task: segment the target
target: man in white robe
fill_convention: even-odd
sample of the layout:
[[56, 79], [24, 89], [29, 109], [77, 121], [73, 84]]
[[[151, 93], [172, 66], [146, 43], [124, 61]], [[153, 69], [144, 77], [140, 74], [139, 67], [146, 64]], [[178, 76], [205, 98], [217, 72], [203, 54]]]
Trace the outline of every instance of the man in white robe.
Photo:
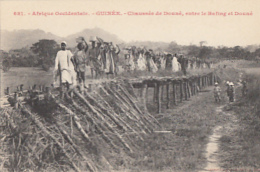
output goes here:
[[70, 50], [66, 50], [66, 43], [64, 40], [61, 44], [61, 50], [58, 51], [56, 56], [55, 63], [54, 72], [53, 70], [54, 76], [54, 86], [56, 85], [58, 76], [57, 73], [60, 75], [59, 79], [61, 91], [61, 99], [62, 97], [63, 99], [65, 90], [67, 90], [67, 92], [72, 85], [76, 86], [76, 73], [74, 69], [74, 66], [71, 59], [72, 59], [72, 55], [73, 56]]

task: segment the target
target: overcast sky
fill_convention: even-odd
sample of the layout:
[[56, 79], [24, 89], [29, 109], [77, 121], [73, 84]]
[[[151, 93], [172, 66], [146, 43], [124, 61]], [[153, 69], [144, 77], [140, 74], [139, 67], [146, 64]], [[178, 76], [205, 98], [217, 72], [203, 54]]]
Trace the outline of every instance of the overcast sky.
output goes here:
[[[59, 36], [65, 36], [84, 30], [82, 29], [98, 27], [117, 35], [121, 39], [128, 42], [137, 40], [144, 41], [161, 41], [168, 42], [175, 41], [179, 44], [199, 44], [200, 41], [207, 41], [209, 46], [216, 46], [220, 45], [231, 46], [239, 45], [243, 46], [251, 44], [260, 44], [260, 0], [163, 0], [110, 0], [68, 1], [64, 0], [60, 1], [19, 1], [1, 1], [1, 29], [9, 31], [23, 29], [41, 29], [47, 32], [50, 32]], [[76, 16], [66, 16], [62, 15], [44, 16], [32, 16], [33, 12], [66, 12], [87, 12], [92, 15]], [[207, 15], [209, 11], [212, 12], [226, 12], [226, 16], [221, 15], [215, 16], [203, 15], [195, 16], [188, 16], [184, 14], [187, 12], [206, 12]], [[155, 12], [159, 11], [163, 14], [159, 16], [154, 15], [136, 16], [126, 15], [129, 11], [138, 12]], [[91, 14], [101, 11], [114, 11], [119, 11], [124, 15], [116, 16], [100, 16]], [[252, 12], [253, 16], [234, 15], [235, 12]], [[166, 12], [181, 12], [184, 16], [168, 15], [162, 15]], [[13, 12], [23, 12], [24, 16], [15, 16]], [[234, 13], [228, 16], [229, 11]]]

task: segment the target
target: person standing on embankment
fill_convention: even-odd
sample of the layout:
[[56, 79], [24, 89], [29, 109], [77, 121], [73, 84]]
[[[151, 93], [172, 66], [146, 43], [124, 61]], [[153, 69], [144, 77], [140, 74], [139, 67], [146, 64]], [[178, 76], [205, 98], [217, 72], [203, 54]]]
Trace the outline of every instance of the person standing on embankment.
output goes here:
[[61, 98], [64, 98], [64, 94], [68, 92], [72, 85], [77, 84], [75, 83], [76, 79], [76, 73], [74, 70], [74, 65], [72, 62], [72, 56], [73, 56], [70, 50], [67, 50], [66, 47], [67, 44], [64, 40], [61, 44], [61, 50], [58, 51], [56, 56], [54, 69], [53, 73], [54, 75], [54, 86], [55, 84], [56, 86], [58, 74], [59, 75], [60, 89], [60, 94]]

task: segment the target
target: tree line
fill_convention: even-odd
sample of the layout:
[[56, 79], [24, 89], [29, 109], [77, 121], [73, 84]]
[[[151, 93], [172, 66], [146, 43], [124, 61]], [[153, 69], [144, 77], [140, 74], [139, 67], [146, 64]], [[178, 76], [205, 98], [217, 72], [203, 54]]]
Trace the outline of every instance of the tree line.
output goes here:
[[[201, 43], [200, 46], [194, 45], [179, 45], [173, 41], [167, 45], [158, 43], [149, 42], [149, 46], [158, 47], [154, 49], [156, 54], [156, 51], [164, 52], [164, 51], [172, 53], [182, 54], [187, 57], [205, 59], [209, 60], [216, 61], [224, 59], [231, 59], [260, 60], [260, 47], [254, 47], [250, 46], [244, 47], [239, 46], [231, 47], [224, 47], [226, 46], [216, 47], [206, 46]], [[8, 71], [12, 67], [42, 67], [46, 72], [53, 66], [57, 51], [60, 49], [60, 45], [54, 40], [42, 39], [35, 43], [30, 47], [23, 48], [14, 50], [11, 50], [8, 52], [1, 51], [1, 57], [3, 69], [4, 71]], [[119, 64], [122, 64], [124, 59], [122, 52]], [[252, 47], [254, 49], [252, 52]]]

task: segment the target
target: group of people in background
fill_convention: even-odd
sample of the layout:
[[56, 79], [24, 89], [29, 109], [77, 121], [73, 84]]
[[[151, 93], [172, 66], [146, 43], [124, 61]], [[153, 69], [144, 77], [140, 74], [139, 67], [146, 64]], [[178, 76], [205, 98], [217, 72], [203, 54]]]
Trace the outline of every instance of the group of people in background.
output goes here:
[[99, 77], [103, 78], [106, 74], [108, 79], [110, 75], [117, 75], [118, 69], [118, 63], [119, 59], [118, 55], [120, 51], [119, 45], [114, 46], [112, 42], [104, 42], [101, 38], [95, 37], [91, 37], [89, 41], [92, 43], [90, 49], [89, 46], [83, 37], [76, 38], [77, 46], [77, 50], [73, 53], [69, 50], [66, 49], [67, 44], [65, 41], [61, 42], [61, 50], [57, 53], [55, 61], [54, 74], [54, 85], [61, 87], [61, 96], [64, 96], [63, 92], [70, 92], [75, 86], [79, 85], [82, 92], [86, 86], [86, 81], [85, 83], [87, 66], [89, 66], [91, 71], [91, 75], [92, 79]]
[[[233, 82], [231, 82], [227, 81], [226, 84], [226, 91], [229, 102], [234, 102], [235, 100], [235, 90]], [[214, 89], [214, 96], [215, 102], [220, 102], [221, 100], [221, 89], [218, 83], [216, 81]]]
[[[118, 45], [114, 46], [112, 42], [104, 42], [101, 38], [95, 37], [90, 37], [90, 46], [82, 36], [76, 39], [77, 46], [76, 49], [73, 53], [65, 47], [68, 45], [65, 41], [61, 42], [61, 50], [57, 54], [55, 61], [54, 74], [54, 85], [61, 87], [64, 93], [64, 89], [71, 90], [75, 87], [79, 85], [81, 91], [82, 90], [87, 87], [85, 79], [86, 79], [87, 66], [90, 66], [91, 76], [92, 79], [102, 78], [106, 75], [108, 79], [111, 75], [113, 77], [117, 75], [119, 71], [119, 57], [120, 49]], [[137, 48], [134, 46], [130, 47], [124, 48], [125, 52], [124, 55], [125, 59], [125, 63], [123, 66], [124, 70], [129, 72], [134, 71], [146, 71], [154, 73], [160, 70], [166, 70], [174, 72], [182, 71], [186, 75], [186, 69], [203, 68], [210, 68], [211, 64], [201, 60], [184, 58], [184, 56], [165, 52], [159, 52], [155, 53], [152, 49], [147, 50], [145, 47], [141, 47]]]
[[126, 50], [125, 57], [125, 61], [126, 61], [124, 66], [125, 70], [130, 72], [133, 71], [139, 70], [140, 71], [147, 71], [155, 73], [159, 70], [169, 70], [173, 72], [183, 71], [183, 72], [186, 76], [186, 70], [188, 69], [203, 68], [211, 68], [211, 63], [201, 60], [193, 58], [190, 59], [186, 58], [181, 54], [179, 54], [179, 55], [166, 52], [159, 52], [153, 53], [155, 52], [151, 49], [148, 50], [144, 47], [139, 47], [131, 46], [133, 47], [128, 47], [123, 50]]

